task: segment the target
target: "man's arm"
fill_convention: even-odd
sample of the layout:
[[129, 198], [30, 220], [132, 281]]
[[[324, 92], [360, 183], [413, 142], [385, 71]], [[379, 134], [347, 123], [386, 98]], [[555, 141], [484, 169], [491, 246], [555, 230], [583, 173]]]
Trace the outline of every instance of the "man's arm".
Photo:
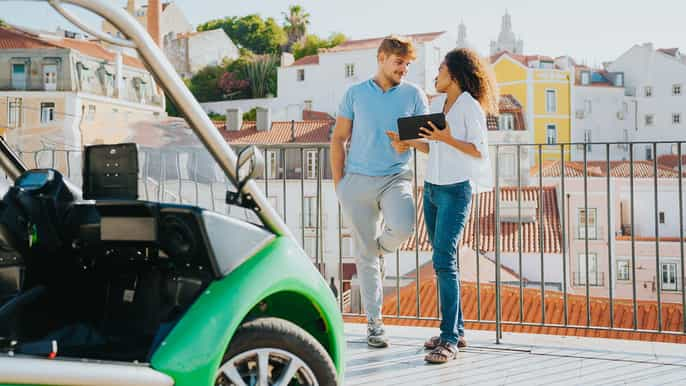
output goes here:
[[352, 132], [352, 120], [339, 116], [336, 121], [336, 124], [334, 128], [330, 146], [332, 175], [336, 187], [344, 175], [345, 157], [345, 147], [347, 142], [351, 136]]

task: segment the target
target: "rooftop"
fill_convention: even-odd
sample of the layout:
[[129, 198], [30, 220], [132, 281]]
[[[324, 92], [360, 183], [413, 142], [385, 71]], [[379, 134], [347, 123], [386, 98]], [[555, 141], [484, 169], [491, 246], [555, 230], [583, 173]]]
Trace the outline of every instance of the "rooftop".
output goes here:
[[225, 128], [225, 122], [215, 122], [215, 126], [217, 126], [225, 140], [231, 144], [242, 144], [273, 145], [293, 143], [302, 144], [322, 144], [329, 143], [329, 137], [334, 121], [328, 120], [287, 121], [273, 121], [270, 130], [266, 131], [259, 131], [256, 126], [256, 122], [252, 121], [244, 121], [240, 129], [236, 131], [227, 131]]
[[[335, 47], [324, 50], [324, 52], [337, 52], [370, 49], [377, 49], [384, 37], [373, 38], [356, 40], [348, 40]], [[447, 32], [441, 30], [440, 32], [418, 33], [420, 34], [401, 35], [412, 39], [416, 43], [423, 43], [432, 41]]]
[[[654, 175], [654, 168], [653, 161], [644, 161], [633, 161], [634, 175], [635, 178], [652, 178]], [[631, 166], [629, 161], [610, 161], [610, 177], [630, 178]], [[590, 177], [607, 177], [607, 162], [603, 161], [587, 161], [586, 175]], [[555, 160], [553, 161], [544, 161], [541, 167], [543, 177], [560, 177], [562, 165], [561, 161]], [[584, 177], [584, 166], [583, 162], [575, 161], [568, 161], [564, 163], [565, 172], [564, 173], [565, 177]], [[678, 172], [658, 162], [658, 178], [678, 178]], [[535, 166], [530, 169], [530, 175], [534, 176], [538, 176], [539, 170], [539, 166]]]

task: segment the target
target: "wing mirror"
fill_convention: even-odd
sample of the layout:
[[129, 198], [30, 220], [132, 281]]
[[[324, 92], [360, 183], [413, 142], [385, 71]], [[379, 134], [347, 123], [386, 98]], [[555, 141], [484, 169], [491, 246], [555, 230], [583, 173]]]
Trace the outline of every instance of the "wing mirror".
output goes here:
[[265, 164], [264, 157], [259, 149], [253, 144], [242, 149], [238, 154], [235, 168], [238, 184], [236, 192], [227, 192], [226, 202], [230, 204], [257, 209], [251, 197], [243, 195], [242, 191], [244, 186], [252, 179], [260, 175], [264, 172]]

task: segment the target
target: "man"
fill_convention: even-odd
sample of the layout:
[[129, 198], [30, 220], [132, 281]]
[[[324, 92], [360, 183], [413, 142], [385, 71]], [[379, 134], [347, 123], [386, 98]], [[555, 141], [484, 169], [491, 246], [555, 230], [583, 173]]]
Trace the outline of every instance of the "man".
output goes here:
[[[383, 255], [394, 252], [414, 231], [415, 213], [411, 181], [412, 173], [409, 167], [410, 152], [396, 153], [385, 131], [397, 131], [397, 118], [428, 113], [428, 103], [425, 95], [417, 86], [403, 81], [409, 65], [416, 57], [411, 41], [403, 37], [391, 36], [384, 39], [377, 50], [378, 70], [373, 78], [349, 87], [341, 103], [331, 142], [332, 173], [336, 190], [344, 215], [349, 220], [355, 238], [358, 255], [356, 261], [357, 272], [368, 322], [367, 341], [370, 347], [388, 347], [388, 341], [382, 325], [382, 310], [383, 288], [382, 283]], [[346, 144], [349, 140], [350, 148], [346, 158]]]

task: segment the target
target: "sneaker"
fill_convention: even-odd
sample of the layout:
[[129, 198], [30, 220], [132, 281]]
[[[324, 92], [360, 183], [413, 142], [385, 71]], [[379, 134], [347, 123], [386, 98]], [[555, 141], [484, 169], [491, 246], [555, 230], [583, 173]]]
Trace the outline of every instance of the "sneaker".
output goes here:
[[367, 342], [370, 347], [379, 348], [384, 348], [388, 346], [388, 339], [386, 335], [383, 327], [383, 323], [379, 320], [377, 320], [368, 322], [367, 335]]

